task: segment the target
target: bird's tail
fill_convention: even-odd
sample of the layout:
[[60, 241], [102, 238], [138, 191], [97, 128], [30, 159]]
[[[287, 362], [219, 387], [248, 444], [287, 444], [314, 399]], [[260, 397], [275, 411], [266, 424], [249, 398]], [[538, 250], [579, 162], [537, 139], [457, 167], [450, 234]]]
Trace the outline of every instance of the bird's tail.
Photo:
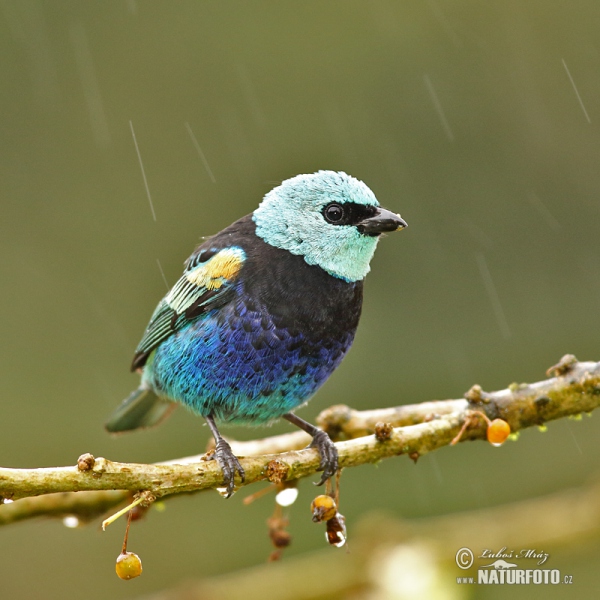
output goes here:
[[168, 416], [175, 406], [175, 403], [161, 398], [156, 395], [154, 391], [144, 387], [139, 387], [126, 398], [111, 415], [105, 424], [105, 428], [112, 433], [129, 431], [141, 428], [151, 427], [159, 423]]

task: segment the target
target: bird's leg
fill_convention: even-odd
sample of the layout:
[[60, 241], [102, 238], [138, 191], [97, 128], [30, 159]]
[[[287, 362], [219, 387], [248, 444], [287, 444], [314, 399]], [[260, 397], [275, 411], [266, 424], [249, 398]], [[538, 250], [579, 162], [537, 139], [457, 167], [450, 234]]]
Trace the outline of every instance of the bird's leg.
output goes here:
[[205, 418], [211, 430], [216, 443], [215, 456], [223, 472], [223, 477], [227, 492], [227, 499], [232, 495], [234, 488], [234, 478], [237, 471], [243, 484], [245, 480], [245, 473], [238, 459], [233, 453], [229, 444], [221, 435], [215, 423], [213, 415], [205, 416]]
[[327, 433], [304, 420], [292, 413], [283, 414], [284, 418], [306, 432], [314, 438], [309, 447], [317, 448], [321, 457], [320, 468], [323, 472], [321, 479], [314, 485], [321, 485], [336, 473], [338, 469], [338, 453], [334, 444]]

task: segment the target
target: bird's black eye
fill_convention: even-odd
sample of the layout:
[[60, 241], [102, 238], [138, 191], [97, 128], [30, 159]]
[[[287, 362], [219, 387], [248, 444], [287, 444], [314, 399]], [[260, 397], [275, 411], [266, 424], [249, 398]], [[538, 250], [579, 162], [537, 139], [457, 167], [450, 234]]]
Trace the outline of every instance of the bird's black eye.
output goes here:
[[330, 223], [339, 223], [343, 219], [344, 215], [344, 210], [343, 206], [337, 203], [332, 203], [327, 205], [324, 209], [323, 213], [326, 220]]

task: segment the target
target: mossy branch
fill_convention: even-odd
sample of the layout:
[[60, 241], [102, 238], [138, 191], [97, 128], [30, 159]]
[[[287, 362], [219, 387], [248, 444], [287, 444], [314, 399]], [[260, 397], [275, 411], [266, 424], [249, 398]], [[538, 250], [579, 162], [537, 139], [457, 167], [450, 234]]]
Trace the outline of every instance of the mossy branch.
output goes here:
[[[548, 371], [549, 379], [530, 384], [514, 384], [503, 390], [487, 393], [474, 385], [462, 399], [428, 402], [385, 409], [358, 411], [340, 405], [324, 410], [318, 418], [318, 423], [336, 442], [341, 467], [351, 467], [405, 454], [416, 460], [419, 456], [450, 444], [468, 421], [460, 441], [485, 439], [487, 426], [485, 420], [469, 418], [473, 411], [483, 412], [491, 419], [501, 418], [508, 422], [513, 432], [560, 418], [591, 412], [600, 405], [600, 362], [578, 362], [570, 354]], [[205, 454], [152, 465], [120, 463], [83, 454], [76, 466], [51, 468], [25, 469], [0, 468], [0, 498], [14, 501], [0, 506], [0, 525], [42, 515], [53, 516], [76, 515], [83, 519], [93, 518], [140, 492], [154, 499], [222, 486], [221, 471], [216, 461], [208, 460]], [[305, 433], [297, 432], [248, 442], [232, 442], [232, 448], [246, 471], [246, 485], [265, 480], [277, 483], [299, 479], [317, 473], [320, 457], [315, 449], [305, 448], [310, 439]]]

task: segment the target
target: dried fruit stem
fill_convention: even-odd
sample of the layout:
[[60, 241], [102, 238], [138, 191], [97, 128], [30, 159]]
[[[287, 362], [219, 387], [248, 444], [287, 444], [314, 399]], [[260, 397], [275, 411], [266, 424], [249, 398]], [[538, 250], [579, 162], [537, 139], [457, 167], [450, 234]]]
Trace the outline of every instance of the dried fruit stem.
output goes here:
[[128, 514], [127, 524], [126, 527], [122, 549], [121, 553], [124, 554], [127, 552], [127, 547], [129, 532], [133, 514], [134, 513], [130, 510]]
[[[102, 528], [104, 531], [106, 527], [111, 524], [126, 513], [132, 509], [136, 506], [142, 503], [145, 499], [142, 495], [135, 500], [124, 508], [120, 510], [102, 522]], [[128, 528], [129, 526], [129, 522], [131, 519], [131, 512], [128, 521]]]

